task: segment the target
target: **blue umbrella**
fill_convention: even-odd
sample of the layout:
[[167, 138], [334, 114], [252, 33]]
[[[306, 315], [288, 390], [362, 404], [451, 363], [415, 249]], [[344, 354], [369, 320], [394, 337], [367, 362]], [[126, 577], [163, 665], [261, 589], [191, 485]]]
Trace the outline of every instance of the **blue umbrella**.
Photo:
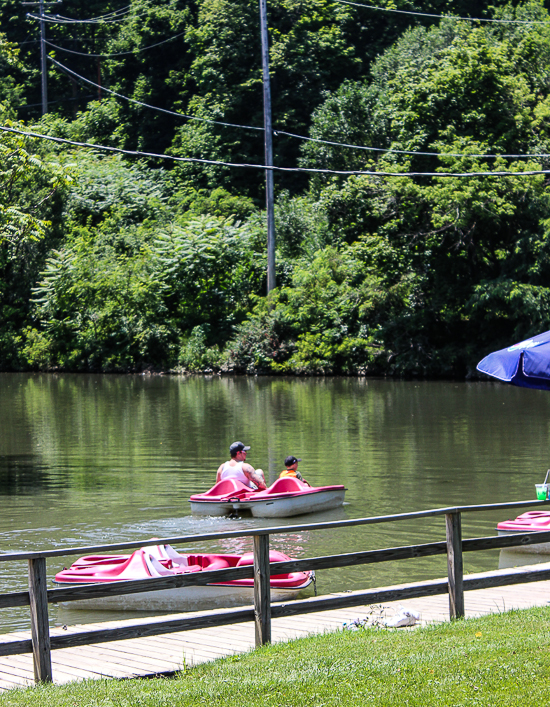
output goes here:
[[509, 347], [492, 353], [478, 363], [477, 370], [503, 381], [522, 387], [550, 390], [550, 330]]

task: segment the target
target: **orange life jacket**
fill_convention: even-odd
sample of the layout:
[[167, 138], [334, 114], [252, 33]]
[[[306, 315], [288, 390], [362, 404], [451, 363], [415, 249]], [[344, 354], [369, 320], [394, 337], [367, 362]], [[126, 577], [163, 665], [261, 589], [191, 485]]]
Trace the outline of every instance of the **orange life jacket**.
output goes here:
[[298, 473], [294, 470], [290, 469], [285, 469], [280, 473], [279, 478], [290, 477], [297, 478], [301, 478], [301, 473], [298, 477]]

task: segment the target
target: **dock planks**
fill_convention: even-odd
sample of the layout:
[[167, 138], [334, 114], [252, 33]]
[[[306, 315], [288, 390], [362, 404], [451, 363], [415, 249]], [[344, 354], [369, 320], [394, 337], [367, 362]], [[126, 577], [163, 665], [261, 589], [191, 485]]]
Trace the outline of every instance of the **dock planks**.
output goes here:
[[[181, 669], [238, 653], [244, 653], [254, 648], [254, 624], [249, 622], [221, 627], [216, 627], [56, 650], [52, 651], [53, 681], [58, 684], [85, 679], [145, 677], [172, 673]], [[465, 595], [465, 616], [471, 617], [517, 609], [546, 605], [550, 600], [550, 580], [532, 583], [468, 591]], [[357, 617], [364, 618], [371, 612], [371, 606], [353, 607], [272, 619], [272, 642], [283, 642], [305, 636], [339, 630], [343, 624]], [[34, 685], [32, 653], [0, 657], [0, 691]], [[447, 594], [406, 600], [407, 607], [420, 612], [422, 624], [449, 620], [449, 599]], [[380, 607], [378, 616], [392, 617], [401, 602], [392, 602]], [[0, 641], [30, 638], [30, 632], [20, 632], [0, 636]], [[136, 619], [105, 622], [100, 627], [120, 627], [134, 623]], [[510, 570], [498, 570], [467, 577], [482, 577]], [[63, 634], [63, 628], [53, 628], [52, 635]], [[398, 589], [416, 585], [411, 583], [393, 586]], [[550, 569], [550, 562], [536, 567]], [[80, 630], [80, 627], [68, 627], [68, 631]]]

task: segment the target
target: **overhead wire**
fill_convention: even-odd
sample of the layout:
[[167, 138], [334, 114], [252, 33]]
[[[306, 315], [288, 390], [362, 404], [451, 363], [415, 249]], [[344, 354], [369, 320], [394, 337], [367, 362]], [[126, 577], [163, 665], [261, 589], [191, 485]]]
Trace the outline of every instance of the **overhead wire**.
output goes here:
[[87, 56], [95, 58], [100, 57], [112, 57], [128, 55], [133, 55], [146, 50], [159, 46], [182, 36], [186, 33], [184, 31], [154, 44], [131, 51], [111, 53], [100, 53], [98, 54], [94, 53], [80, 52], [62, 47], [58, 46], [47, 40], [44, 40], [46, 44], [57, 50], [81, 56]]
[[[283, 135], [300, 140], [333, 146], [387, 154], [400, 154], [412, 156], [451, 157], [462, 157], [494, 159], [499, 157], [513, 159], [546, 158], [548, 154], [520, 154], [440, 153], [423, 151], [405, 150], [358, 145], [305, 136], [279, 129], [274, 129], [274, 136]], [[95, 87], [132, 103], [181, 118], [230, 127], [263, 131], [263, 127], [245, 125], [197, 117], [180, 113], [141, 102], [114, 91], [89, 80], [73, 71], [51, 57], [47, 57], [62, 70]], [[334, 0], [342, 3], [376, 10], [437, 18], [447, 17], [452, 19], [463, 20], [489, 21], [526, 24], [549, 24], [543, 23], [522, 21], [494, 20], [487, 18], [473, 18], [408, 11], [363, 4], [347, 0]], [[61, 47], [46, 40], [46, 44], [57, 50], [81, 56], [88, 56], [93, 58], [115, 56], [134, 55], [136, 51], [123, 52], [104, 54], [86, 53]], [[130, 6], [125, 7], [102, 16], [88, 20], [76, 20], [73, 22], [94, 22], [113, 15], [129, 12]], [[183, 35], [183, 32], [162, 41], [137, 50], [139, 52], [159, 46]], [[68, 19], [56, 16], [63, 20]]]
[[332, 146], [337, 146], [367, 151], [378, 152], [388, 154], [401, 154], [411, 156], [450, 157], [491, 158], [507, 158], [511, 159], [532, 158], [543, 158], [550, 157], [550, 154], [543, 153], [523, 154], [505, 154], [496, 153], [492, 154], [474, 153], [429, 152], [422, 151], [404, 150], [367, 146], [363, 146], [315, 138], [292, 133], [282, 130], [274, 129], [274, 135], [279, 134], [317, 143]]
[[[95, 97], [92, 93], [88, 95], [83, 97], [74, 98], [74, 97], [56, 100], [50, 101], [47, 103], [52, 104], [56, 104], [73, 102], [77, 102], [83, 98], [86, 99]], [[42, 102], [37, 102], [39, 103], [25, 104], [20, 106], [20, 110], [23, 110], [34, 107], [42, 106]]]
[[[86, 21], [92, 21], [127, 14], [131, 11], [131, 5], [126, 5], [121, 8], [105, 14], [91, 18], [86, 18]], [[74, 21], [74, 18], [69, 18], [62, 15], [56, 13], [55, 17], [58, 17], [65, 20], [69, 20]]]
[[391, 13], [439, 19], [448, 19], [464, 21], [493, 23], [502, 24], [537, 25], [549, 25], [550, 21], [517, 20], [513, 20], [489, 18], [474, 18], [466, 16], [462, 16], [446, 15], [413, 11], [402, 10], [394, 8], [388, 8], [370, 5], [349, 0], [333, 0], [339, 3], [353, 6], [362, 7], [367, 9]]
[[[314, 138], [293, 133], [276, 128], [273, 130], [274, 136], [283, 135], [302, 140], [316, 143], [387, 154], [401, 154], [411, 156], [480, 158], [493, 159], [500, 157], [510, 159], [520, 159], [549, 158], [550, 154], [541, 153], [525, 154], [501, 154], [495, 153], [491, 154], [475, 153], [448, 153], [400, 150], [396, 149], [356, 145]], [[105, 91], [122, 99], [147, 108], [188, 120], [193, 120], [230, 127], [254, 130], [264, 132], [264, 127], [237, 124], [198, 117], [176, 112], [136, 100], [100, 85], [84, 77], [65, 66], [52, 57], [47, 58], [64, 71], [94, 87]]]
[[505, 171], [447, 172], [396, 172], [369, 170], [334, 170], [318, 168], [298, 167], [288, 167], [251, 163], [237, 163], [193, 157], [181, 157], [159, 153], [129, 150], [92, 143], [80, 142], [34, 132], [21, 130], [6, 126], [0, 126], [1, 131], [78, 147], [99, 150], [136, 157], [144, 157], [177, 162], [194, 163], [222, 166], [233, 168], [243, 168], [292, 173], [314, 173], [345, 176], [398, 177], [466, 178], [475, 177], [516, 177], [550, 175], [550, 169], [546, 170]]
[[[274, 129], [274, 136], [284, 135], [295, 139], [338, 147], [388, 154], [400, 154], [412, 156], [426, 156], [439, 157], [443, 155], [451, 157], [465, 157], [494, 159], [498, 157], [514, 159], [547, 158], [547, 154], [484, 154], [440, 153], [423, 151], [405, 150], [358, 145], [305, 136], [280, 129]], [[51, 57], [47, 57], [62, 70], [93, 86], [129, 102], [181, 118], [236, 128], [263, 131], [263, 127], [244, 125], [197, 117], [180, 113], [141, 102], [101, 86], [78, 74]], [[351, 0], [334, 0], [340, 3], [379, 11], [441, 19], [446, 18], [450, 19], [518, 24], [550, 24], [546, 22], [511, 20], [504, 20], [488, 18], [474, 18], [462, 16], [442, 15], [437, 14], [387, 8], [355, 2]], [[134, 51], [110, 53], [90, 53], [80, 52], [59, 46], [46, 40], [46, 44], [57, 50], [80, 56], [88, 56], [92, 58], [133, 55], [138, 52], [154, 48], [183, 35], [183, 32], [162, 41]], [[77, 23], [82, 22], [101, 22], [118, 14], [126, 14], [131, 11], [131, 6], [127, 5], [111, 13], [86, 20], [75, 20], [58, 15], [54, 16], [61, 22]], [[35, 18], [40, 19], [34, 15], [28, 15]]]
[[226, 126], [260, 131], [264, 131], [264, 127], [250, 126], [237, 124], [198, 117], [180, 113], [142, 102], [106, 88], [78, 74], [62, 64], [52, 57], [48, 55], [48, 59], [62, 70], [95, 87], [137, 105], [149, 108], [167, 114], [176, 116], [180, 118], [208, 123], [213, 123]]
[[[405, 10], [394, 8], [389, 8], [362, 3], [351, 0], [333, 0], [338, 3], [383, 12], [436, 19], [445, 19], [474, 22], [481, 22], [497, 24], [532, 25], [549, 25], [550, 21], [534, 20], [520, 20], [493, 18], [484, 18], [421, 12], [412, 10]], [[113, 12], [96, 18], [83, 19], [67, 18], [60, 15], [44, 15], [41, 17], [28, 13], [28, 16], [38, 19], [44, 19], [45, 21], [69, 24], [105, 23], [123, 21], [116, 16], [118, 11]], [[128, 14], [131, 10], [131, 6], [126, 6], [128, 9], [123, 14]]]
[[[27, 17], [46, 22], [56, 24], [98, 24], [102, 25], [109, 24], [115, 24], [128, 20], [128, 13], [124, 16], [116, 17], [108, 19], [92, 19], [82, 20], [67, 18], [63, 18], [57, 15], [36, 15], [32, 13], [27, 13]], [[137, 18], [142, 16], [147, 13], [140, 13], [129, 16], [132, 19]]]

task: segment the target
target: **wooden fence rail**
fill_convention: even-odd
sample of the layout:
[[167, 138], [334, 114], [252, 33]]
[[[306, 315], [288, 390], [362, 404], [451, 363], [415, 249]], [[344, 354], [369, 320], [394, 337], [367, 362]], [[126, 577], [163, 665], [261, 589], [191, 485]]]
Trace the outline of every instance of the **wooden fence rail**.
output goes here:
[[[0, 554], [0, 561], [28, 560], [29, 569], [29, 591], [0, 594], [0, 608], [29, 605], [31, 620], [31, 640], [0, 641], [0, 656], [32, 652], [36, 683], [52, 681], [51, 653], [52, 649], [169, 633], [254, 620], [256, 645], [262, 645], [271, 641], [271, 618], [360, 605], [385, 602], [448, 593], [450, 619], [464, 617], [464, 591], [483, 588], [550, 579], [550, 570], [513, 571], [497, 576], [471, 579], [463, 576], [463, 552], [521, 546], [550, 541], [550, 532], [522, 533], [516, 535], [462, 539], [461, 514], [465, 512], [519, 508], [538, 505], [548, 505], [548, 501], [526, 501], [509, 503], [434, 509], [418, 512], [349, 520], [160, 539], [154, 541], [159, 544], [183, 543], [234, 537], [253, 537], [254, 565], [166, 577], [55, 589], [47, 589], [46, 559], [133, 548], [150, 544], [151, 540], [78, 548]], [[66, 635], [49, 637], [48, 603], [73, 601], [226, 581], [254, 577], [254, 608], [205, 612], [189, 618], [161, 619], [111, 629], [97, 628], [85, 631], [69, 631]], [[270, 575], [295, 571], [333, 568], [439, 555], [447, 554], [448, 579], [401, 589], [360, 592], [350, 596], [322, 597], [270, 605]], [[269, 563], [269, 535], [308, 531], [385, 522], [395, 522], [443, 515], [446, 519], [446, 541], [273, 563]]]

